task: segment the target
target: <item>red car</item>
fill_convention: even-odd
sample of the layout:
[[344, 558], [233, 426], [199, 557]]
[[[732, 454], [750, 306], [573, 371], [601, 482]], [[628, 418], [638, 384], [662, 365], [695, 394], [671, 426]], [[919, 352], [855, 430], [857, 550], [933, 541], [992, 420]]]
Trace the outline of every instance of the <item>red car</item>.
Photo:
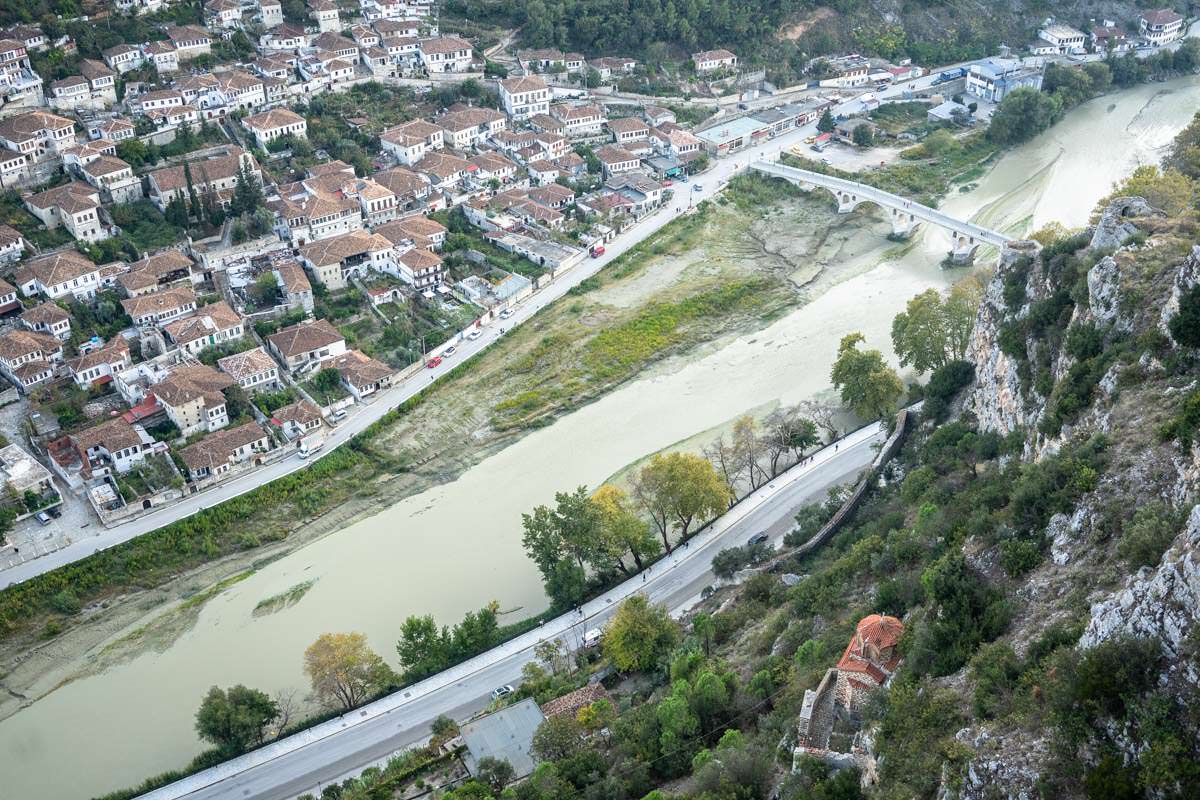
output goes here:
[[443, 359], [439, 356], [435, 356], [427, 361], [426, 367], [432, 369], [438, 367], [442, 363]]
[[604, 255], [606, 251], [604, 245], [594, 245], [591, 250], [591, 258], [598, 258]]
[[667, 187], [673, 186], [673, 184], [672, 180], [668, 179], [664, 179], [662, 183], [662, 186]]

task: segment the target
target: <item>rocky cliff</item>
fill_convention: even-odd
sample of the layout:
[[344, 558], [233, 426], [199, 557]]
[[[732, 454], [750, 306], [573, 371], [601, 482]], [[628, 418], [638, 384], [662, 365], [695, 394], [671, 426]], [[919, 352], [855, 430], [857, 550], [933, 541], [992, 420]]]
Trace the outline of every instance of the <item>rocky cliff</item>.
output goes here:
[[[1124, 636], [1157, 643], [1161, 658], [1153, 667], [1163, 694], [1182, 708], [1200, 690], [1200, 668], [1195, 657], [1196, 624], [1200, 617], [1200, 505], [1196, 505], [1200, 474], [1200, 451], [1188, 439], [1165, 434], [1197, 387], [1197, 356], [1173, 341], [1168, 330], [1185, 294], [1200, 281], [1200, 252], [1193, 224], [1165, 219], [1140, 198], [1119, 198], [1109, 205], [1092, 231], [1043, 248], [1034, 242], [1016, 242], [1005, 249], [997, 272], [986, 289], [973, 333], [968, 358], [976, 365], [976, 379], [963, 402], [963, 416], [985, 431], [1025, 434], [1025, 460], [1036, 461], [1076, 440], [1099, 434], [1109, 443], [1108, 466], [1094, 490], [1084, 495], [1070, 512], [1053, 515], [1043, 533], [1051, 556], [1014, 588], [1021, 607], [1004, 639], [1020, 656], [1050, 625], [1077, 619], [1084, 630], [1076, 646], [1081, 653]], [[943, 798], [1031, 798], [1039, 796], [1043, 773], [1062, 747], [1049, 732], [1003, 720], [973, 721], [955, 736], [971, 755], [963, 767], [942, 778]], [[1172, 508], [1180, 520], [1161, 560], [1128, 574], [1120, 555], [1139, 507]], [[1096, 737], [1128, 763], [1145, 754], [1149, 745], [1143, 727], [1114, 721], [1110, 737]], [[966, 669], [948, 682], [971, 685]], [[976, 552], [974, 562], [985, 570], [990, 556]]]

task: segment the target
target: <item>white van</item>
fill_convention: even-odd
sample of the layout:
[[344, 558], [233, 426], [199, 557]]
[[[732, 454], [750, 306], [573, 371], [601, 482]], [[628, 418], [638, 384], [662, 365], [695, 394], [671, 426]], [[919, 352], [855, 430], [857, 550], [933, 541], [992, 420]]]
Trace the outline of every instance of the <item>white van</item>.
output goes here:
[[582, 642], [584, 648], [591, 648], [597, 646], [600, 642], [602, 635], [602, 631], [597, 628], [593, 628], [584, 633]]

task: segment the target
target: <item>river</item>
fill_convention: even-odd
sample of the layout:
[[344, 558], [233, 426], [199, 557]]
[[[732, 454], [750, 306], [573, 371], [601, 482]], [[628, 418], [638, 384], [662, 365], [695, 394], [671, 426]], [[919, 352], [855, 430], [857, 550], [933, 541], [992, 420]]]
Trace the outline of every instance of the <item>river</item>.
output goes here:
[[[890, 321], [911, 296], [929, 287], [943, 287], [958, 274], [940, 269], [947, 237], [932, 230], [906, 256], [847, 279], [760, 332], [700, 350], [689, 362], [650, 374], [524, 438], [465, 472], [459, 479], [410, 498], [281, 559], [208, 601], [194, 625], [163, 652], [146, 652], [100, 673], [67, 684], [0, 723], [0, 770], [5, 776], [5, 796], [53, 800], [75, 800], [139, 782], [151, 774], [183, 765], [202, 748], [192, 729], [193, 713], [208, 686], [240, 683], [268, 690], [303, 687], [301, 652], [320, 632], [355, 630], [366, 632], [376, 650], [394, 663], [393, 645], [405, 615], [429, 612], [447, 624], [494, 599], [504, 608], [530, 613], [545, 607], [538, 574], [520, 548], [520, 514], [551, 499], [556, 490], [596, 484], [633, 461], [774, 400], [793, 402], [827, 390], [827, 374], [841, 335], [860, 329], [871, 345], [890, 353]], [[1095, 202], [1138, 164], [1158, 162], [1162, 149], [1200, 106], [1200, 78], [1136, 88], [1085, 104], [1049, 132], [1007, 154], [970, 190], [945, 199], [944, 210], [1018, 234], [1056, 219], [1069, 226], [1084, 225]], [[251, 611], [263, 599], [310, 579], [316, 582], [300, 603], [271, 615], [254, 617]]]

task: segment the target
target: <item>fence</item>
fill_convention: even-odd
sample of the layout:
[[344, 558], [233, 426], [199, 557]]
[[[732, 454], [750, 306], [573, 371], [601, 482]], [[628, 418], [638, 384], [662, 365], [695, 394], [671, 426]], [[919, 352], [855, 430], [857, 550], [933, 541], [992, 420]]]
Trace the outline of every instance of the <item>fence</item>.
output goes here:
[[826, 543], [834, 534], [840, 530], [861, 504], [878, 475], [880, 468], [892, 458], [899, 449], [907, 435], [910, 415], [909, 409], [903, 409], [897, 416], [896, 427], [873, 461], [872, 466], [857, 483], [851, 495], [828, 522], [811, 538], [786, 556], [804, 556]]

